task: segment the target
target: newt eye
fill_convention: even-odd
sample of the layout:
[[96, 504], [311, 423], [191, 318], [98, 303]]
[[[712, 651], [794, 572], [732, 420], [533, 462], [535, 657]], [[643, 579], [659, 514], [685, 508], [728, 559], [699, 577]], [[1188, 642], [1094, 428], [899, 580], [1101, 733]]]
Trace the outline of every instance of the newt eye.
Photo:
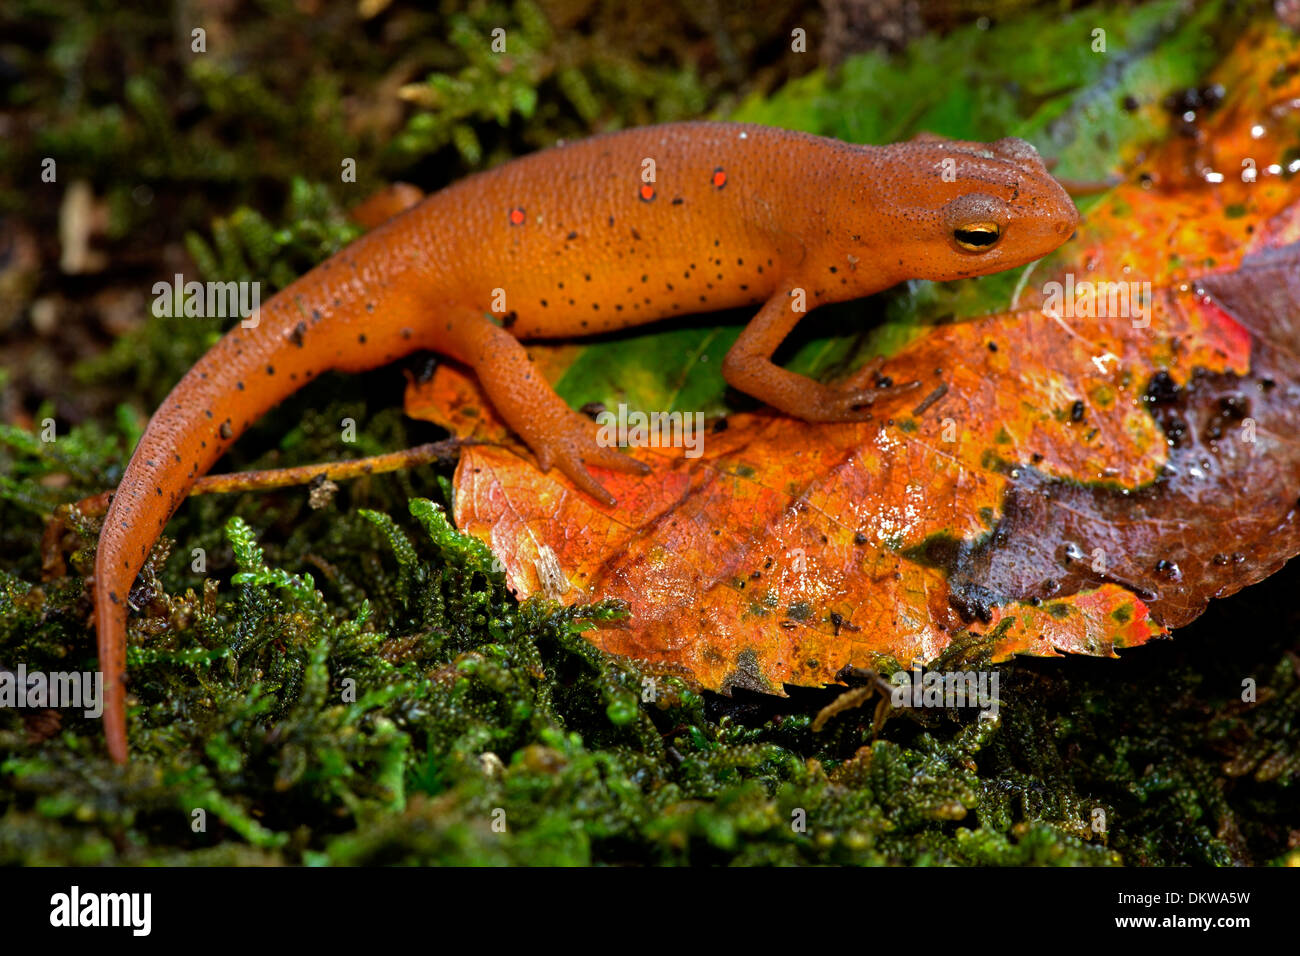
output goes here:
[[1000, 228], [998, 224], [992, 221], [968, 223], [955, 229], [953, 234], [954, 240], [959, 247], [967, 251], [980, 252], [987, 250], [997, 243], [1000, 237]]

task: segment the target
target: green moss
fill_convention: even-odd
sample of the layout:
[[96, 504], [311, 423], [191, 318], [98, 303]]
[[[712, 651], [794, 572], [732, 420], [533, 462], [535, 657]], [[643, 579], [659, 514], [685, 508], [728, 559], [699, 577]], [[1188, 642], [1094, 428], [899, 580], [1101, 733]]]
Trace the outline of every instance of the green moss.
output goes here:
[[[406, 518], [368, 508], [333, 520], [333, 532], [313, 548], [324, 577], [274, 564], [242, 518], [225, 522], [234, 573], [213, 577], [200, 594], [161, 591], [154, 561], [142, 580], [152, 595], [136, 622], [131, 652], [133, 764], [123, 772], [106, 763], [97, 722], [69, 717], [56, 737], [33, 744], [15, 711], [3, 713], [0, 860], [7, 862], [233, 862], [264, 858], [315, 864], [418, 862], [503, 863], [853, 863], [1062, 864], [1262, 862], [1284, 852], [1288, 799], [1298, 771], [1294, 725], [1300, 686], [1287, 657], [1259, 676], [1262, 705], [1234, 705], [1235, 686], [1202, 686], [1211, 643], [1205, 636], [1169, 674], [1152, 655], [1106, 671], [1045, 662], [1006, 667], [996, 721], [948, 712], [896, 712], [873, 743], [869, 709], [841, 715], [820, 735], [809, 729], [819, 693], [799, 692], [793, 705], [748, 696], [742, 709], [598, 652], [580, 632], [623, 613], [615, 605], [571, 609], [511, 599], [495, 561], [477, 540], [458, 535], [435, 502], [415, 497]], [[50, 670], [89, 665], [78, 581], [43, 589], [0, 574], [0, 645], [7, 659]]]

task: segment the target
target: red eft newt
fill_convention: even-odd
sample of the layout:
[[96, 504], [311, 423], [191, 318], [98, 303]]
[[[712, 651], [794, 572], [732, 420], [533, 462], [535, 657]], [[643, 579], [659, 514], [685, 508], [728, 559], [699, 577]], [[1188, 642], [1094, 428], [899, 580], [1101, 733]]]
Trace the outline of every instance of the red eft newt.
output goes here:
[[868, 295], [908, 279], [951, 280], [995, 272], [1033, 261], [1063, 244], [1076, 229], [1078, 211], [1029, 143], [1009, 137], [990, 144], [924, 139], [876, 148], [759, 126], [706, 122], [664, 125], [602, 135], [536, 153], [458, 182], [389, 219], [266, 301], [256, 327], [235, 326], [184, 376], [150, 420], [113, 497], [101, 530], [94, 572], [95, 619], [106, 694], [104, 716], [109, 754], [117, 762], [127, 761], [124, 676], [128, 594], [159, 534], [193, 484], [260, 415], [325, 371], [365, 371], [416, 350], [431, 350], [472, 367], [501, 416], [532, 450], [543, 471], [555, 466], [580, 489], [608, 506], [614, 502], [587, 467], [645, 472], [644, 466], [615, 449], [597, 445], [594, 422], [569, 408], [533, 369], [521, 340], [565, 338], [622, 329], [671, 316], [762, 303], [722, 363], [726, 382], [789, 415], [812, 422], [861, 419], [885, 389], [874, 387], [875, 363], [840, 385], [826, 385], [775, 366], [770, 357], [807, 309]]

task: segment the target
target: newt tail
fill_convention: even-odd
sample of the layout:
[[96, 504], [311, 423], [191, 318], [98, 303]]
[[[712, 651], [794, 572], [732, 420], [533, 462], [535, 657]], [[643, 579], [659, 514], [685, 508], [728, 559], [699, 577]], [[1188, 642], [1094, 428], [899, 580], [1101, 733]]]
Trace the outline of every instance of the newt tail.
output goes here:
[[360, 371], [386, 363], [413, 350], [414, 330], [407, 327], [388, 329], [372, 320], [376, 309], [405, 311], [418, 299], [417, 282], [410, 273], [389, 272], [382, 284], [357, 281], [362, 265], [393, 236], [382, 228], [361, 238], [338, 256], [294, 282], [264, 304], [256, 318], [231, 330], [187, 372], [155, 413], [134, 452], [106, 513], [96, 554], [94, 578], [97, 643], [105, 690], [104, 721], [109, 755], [119, 764], [128, 758], [125, 719], [125, 635], [131, 588], [158, 536], [193, 485], [261, 415], [308, 382], [329, 370]]

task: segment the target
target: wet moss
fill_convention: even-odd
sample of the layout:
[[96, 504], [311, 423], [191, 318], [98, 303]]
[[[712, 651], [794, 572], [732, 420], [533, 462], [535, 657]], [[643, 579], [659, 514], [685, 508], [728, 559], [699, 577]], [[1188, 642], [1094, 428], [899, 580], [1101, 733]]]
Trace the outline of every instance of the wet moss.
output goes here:
[[[477, 540], [459, 535], [433, 500], [413, 498], [405, 514], [369, 509], [334, 517], [312, 560], [277, 566], [243, 518], [224, 522], [234, 573], [214, 575], [202, 592], [168, 590], [150, 567], [143, 578], [151, 597], [136, 620], [131, 650], [133, 764], [121, 771], [104, 759], [98, 722], [65, 714], [56, 734], [37, 741], [19, 711], [0, 714], [3, 820], [0, 859], [6, 862], [246, 862], [783, 863], [1130, 864], [1266, 862], [1284, 856], [1298, 762], [1293, 725], [1300, 689], [1290, 657], [1263, 641], [1252, 650], [1274, 666], [1259, 672], [1258, 703], [1244, 705], [1215, 671], [1212, 634], [1192, 635], [1172, 672], [1161, 661], [1031, 662], [1005, 668], [997, 720], [948, 711], [897, 711], [875, 733], [869, 710], [848, 711], [815, 735], [809, 715], [830, 692], [801, 691], [785, 701], [739, 692], [731, 702], [602, 654], [580, 633], [622, 613], [615, 605], [565, 609], [511, 598], [496, 561]], [[0, 576], [0, 644], [5, 659], [48, 670], [90, 667], [85, 592], [75, 577], [40, 588], [6, 572]]]

